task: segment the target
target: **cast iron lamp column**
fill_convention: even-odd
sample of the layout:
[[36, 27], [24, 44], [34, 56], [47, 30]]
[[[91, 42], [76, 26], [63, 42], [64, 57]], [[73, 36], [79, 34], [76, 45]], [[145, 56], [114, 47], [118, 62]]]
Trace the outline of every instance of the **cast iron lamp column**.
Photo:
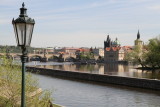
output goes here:
[[21, 47], [22, 53], [21, 59], [22, 65], [22, 83], [21, 98], [21, 107], [25, 107], [25, 64], [27, 60], [27, 47], [29, 47], [31, 42], [33, 30], [35, 22], [34, 19], [29, 18], [27, 15], [27, 9], [23, 6], [25, 6], [23, 2], [22, 7], [21, 9], [20, 7], [20, 13], [19, 17], [15, 20], [13, 18], [12, 22], [14, 29], [16, 39], [17, 43], [17, 46]]

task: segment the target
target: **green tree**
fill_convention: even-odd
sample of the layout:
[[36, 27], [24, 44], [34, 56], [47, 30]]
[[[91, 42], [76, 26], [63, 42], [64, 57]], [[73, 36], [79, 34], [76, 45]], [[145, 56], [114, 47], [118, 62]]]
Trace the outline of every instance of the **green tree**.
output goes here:
[[[13, 63], [12, 59], [7, 59], [6, 55], [1, 58], [0, 73], [0, 106], [5, 107], [18, 107], [20, 106], [21, 92], [21, 75], [22, 75], [20, 71], [21, 71], [21, 66], [17, 65], [18, 64]], [[50, 105], [50, 101], [52, 101], [52, 100], [51, 96], [50, 91], [45, 90], [43, 91], [40, 90], [39, 85], [37, 79], [33, 78], [32, 74], [31, 73], [27, 73], [26, 76], [26, 92], [26, 106], [30, 107], [49, 107]]]
[[146, 67], [146, 62], [145, 61], [146, 57], [146, 53], [143, 49], [142, 50], [140, 46], [136, 45], [133, 49], [133, 50], [128, 52], [127, 54], [126, 52], [125, 60], [132, 62], [134, 64], [139, 64], [143, 67]]
[[87, 60], [95, 58], [94, 57], [92, 53], [86, 53], [84, 54], [80, 54], [80, 59], [83, 60]]
[[151, 39], [150, 39], [147, 45], [146, 44], [142, 50], [139, 50], [141, 49], [137, 46], [136, 45], [134, 49], [133, 50], [133, 51], [127, 53], [125, 57], [127, 61], [130, 61], [136, 64], [140, 64], [142, 67], [142, 68], [144, 67], [153, 68], [151, 69], [160, 68], [160, 37], [158, 38], [159, 37]]
[[159, 67], [160, 69], [160, 38], [154, 38], [149, 40], [148, 49], [147, 48], [148, 51], [146, 57], [147, 55], [146, 59], [146, 63], [154, 69], [155, 67]]

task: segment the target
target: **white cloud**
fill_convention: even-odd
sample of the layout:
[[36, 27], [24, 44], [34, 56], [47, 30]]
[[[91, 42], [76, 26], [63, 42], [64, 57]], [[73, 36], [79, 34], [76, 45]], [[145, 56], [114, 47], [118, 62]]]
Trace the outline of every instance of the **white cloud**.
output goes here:
[[[72, 46], [77, 47], [103, 47], [104, 43], [104, 40], [106, 40], [108, 34], [107, 33], [89, 32], [70, 32], [72, 33], [64, 34], [66, 33], [52, 34], [35, 34], [33, 35], [32, 46], [38, 46], [38, 47], [42, 46], [46, 47], [51, 46], [72, 47]], [[134, 45], [134, 41], [136, 38], [137, 32], [133, 33], [111, 33], [109, 34], [112, 40], [115, 40], [116, 36], [117, 37], [123, 47], [125, 45], [132, 46]], [[37, 41], [36, 37], [37, 38], [41, 40], [42, 41]], [[144, 37], [143, 36], [145, 35], [142, 35], [142, 41]]]
[[[85, 47], [98, 46], [103, 47], [103, 42], [105, 38], [105, 34], [101, 33], [85, 32], [73, 32], [67, 33], [67, 34], [63, 32], [56, 34], [37, 34], [34, 32], [32, 43], [32, 46], [45, 46], [43, 47], [52, 46], [61, 46], [72, 47], [70, 46], [79, 47]], [[35, 38], [37, 38], [42, 41], [37, 41], [37, 39]]]
[[[41, 0], [37, 3], [35, 3], [39, 0], [30, 1], [28, 0], [24, 0], [28, 9], [28, 15], [33, 18], [34, 18], [36, 22], [32, 42], [32, 46], [58, 46], [86, 46], [90, 47], [99, 46], [103, 47], [103, 42], [106, 38], [108, 32], [113, 39], [118, 38], [122, 45], [133, 45], [138, 29], [143, 33], [142, 38], [146, 39], [151, 38], [153, 33], [158, 35], [160, 26], [157, 22], [159, 21], [159, 14], [155, 13], [151, 10], [160, 10], [160, 6], [150, 0], [94, 0], [89, 2], [87, 1], [83, 1], [78, 3], [76, 2], [64, 4], [56, 0], [58, 6], [56, 6], [54, 1], [48, 0]], [[2, 44], [6, 43], [11, 44], [10, 38], [4, 36], [9, 35], [13, 35], [7, 31], [13, 31], [11, 22], [13, 17], [17, 18], [19, 14], [19, 9], [21, 6], [22, 0], [0, 0], [1, 2], [0, 7], [0, 13], [2, 14], [0, 17], [0, 22], [1, 26], [4, 26], [0, 30], [0, 34], [7, 32], [3, 36], [0, 42], [6, 41]], [[150, 11], [146, 10], [146, 7], [149, 7]], [[154, 14], [158, 16], [156, 18]], [[63, 6], [60, 5], [63, 4]], [[53, 3], [53, 8], [52, 6]]]
[[[1, 19], [0, 17], [0, 22], [1, 26], [3, 24], [9, 24], [8, 21], [9, 23], [8, 19]], [[11, 23], [11, 20], [10, 21]]]
[[160, 5], [156, 5], [148, 7], [149, 9], [154, 10], [160, 11]]
[[8, 6], [15, 5], [19, 2], [21, 1], [22, 2], [21, 0], [0, 0], [0, 6]]

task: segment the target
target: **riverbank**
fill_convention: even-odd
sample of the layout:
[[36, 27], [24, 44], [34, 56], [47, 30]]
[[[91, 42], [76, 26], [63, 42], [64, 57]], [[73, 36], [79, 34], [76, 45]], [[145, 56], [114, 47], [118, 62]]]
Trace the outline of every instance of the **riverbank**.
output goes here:
[[121, 85], [133, 87], [143, 88], [156, 90], [160, 90], [160, 82], [159, 80], [147, 79], [134, 78], [128, 77], [114, 76], [108, 75], [94, 74], [78, 72], [70, 71], [57, 70], [41, 68], [31, 67], [27, 67], [27, 71], [29, 72], [43, 74], [41, 75], [46, 75], [58, 77], [63, 77], [71, 79], [76, 79], [80, 80], [91, 81], [105, 83]]
[[144, 70], [151, 71], [160, 70], [160, 68], [158, 67], [153, 67], [155, 68], [149, 67], [138, 67], [134, 69], [136, 69]]

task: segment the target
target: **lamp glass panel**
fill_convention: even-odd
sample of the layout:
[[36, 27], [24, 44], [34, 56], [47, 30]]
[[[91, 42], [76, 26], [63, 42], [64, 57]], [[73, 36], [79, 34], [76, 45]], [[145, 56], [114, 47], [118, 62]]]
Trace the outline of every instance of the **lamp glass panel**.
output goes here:
[[18, 41], [17, 33], [16, 28], [15, 22], [14, 24], [13, 22], [13, 26], [15, 34], [17, 45], [19, 44]]
[[30, 23], [29, 23], [27, 24], [26, 25], [26, 44], [24, 45], [29, 46], [30, 46], [31, 41], [32, 37], [33, 30], [34, 24]]
[[17, 34], [18, 37], [17, 38], [19, 42], [19, 44], [17, 45], [24, 46], [25, 46], [24, 42], [25, 44], [25, 23], [16, 23], [17, 31], [18, 36]]

